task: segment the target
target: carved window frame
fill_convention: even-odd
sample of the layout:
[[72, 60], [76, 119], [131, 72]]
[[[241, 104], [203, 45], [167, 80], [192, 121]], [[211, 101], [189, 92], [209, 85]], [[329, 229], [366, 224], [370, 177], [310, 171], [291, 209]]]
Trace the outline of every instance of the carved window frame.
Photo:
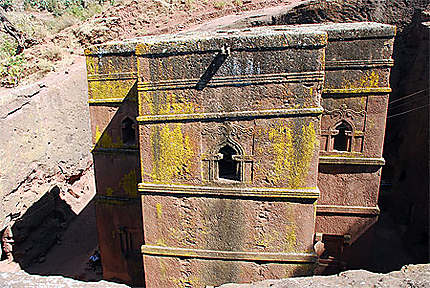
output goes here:
[[[202, 154], [203, 167], [204, 171], [204, 181], [226, 184], [251, 183], [253, 178], [252, 167], [254, 160], [253, 155], [247, 155], [244, 148], [239, 142], [245, 134], [252, 138], [253, 128], [244, 128], [238, 125], [232, 124], [226, 121], [223, 125], [215, 128], [206, 128], [202, 130], [202, 135], [206, 135], [214, 139], [218, 139], [218, 143], [207, 150], [208, 152]], [[232, 156], [232, 160], [237, 162], [239, 173], [239, 180], [231, 180], [219, 177], [219, 167], [218, 162], [223, 157], [220, 150], [227, 145], [237, 152], [237, 154]]]
[[[345, 119], [342, 119], [330, 128], [329, 133], [329, 152], [337, 152], [341, 153], [346, 152], [353, 152], [352, 149], [354, 146], [354, 134], [355, 128], [353, 124], [349, 121]], [[347, 138], [347, 145], [346, 150], [338, 150], [334, 149], [334, 145], [336, 140], [336, 136], [338, 135], [340, 131], [339, 131], [338, 127], [342, 125], [344, 123], [346, 123], [350, 128], [351, 126], [351, 131], [345, 131], [345, 134]]]

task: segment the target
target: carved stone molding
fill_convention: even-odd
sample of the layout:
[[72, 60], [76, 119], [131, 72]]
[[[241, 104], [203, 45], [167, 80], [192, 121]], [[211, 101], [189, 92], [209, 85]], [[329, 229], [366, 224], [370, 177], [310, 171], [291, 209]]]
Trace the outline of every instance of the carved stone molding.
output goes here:
[[250, 137], [253, 135], [254, 129], [253, 127], [246, 128], [240, 125], [229, 123], [231, 122], [225, 122], [224, 124], [216, 127], [206, 127], [202, 130], [201, 134], [209, 137], [215, 140], [217, 137], [221, 137], [224, 136], [227, 141], [230, 140], [236, 139], [240, 140], [242, 137], [246, 136]]
[[335, 118], [346, 119], [348, 118], [353, 120], [358, 116], [364, 117], [366, 114], [365, 110], [360, 111], [356, 111], [352, 109], [349, 109], [347, 105], [346, 104], [342, 104], [338, 109], [331, 110], [325, 109], [324, 114], [326, 115], [330, 115], [331, 119]]

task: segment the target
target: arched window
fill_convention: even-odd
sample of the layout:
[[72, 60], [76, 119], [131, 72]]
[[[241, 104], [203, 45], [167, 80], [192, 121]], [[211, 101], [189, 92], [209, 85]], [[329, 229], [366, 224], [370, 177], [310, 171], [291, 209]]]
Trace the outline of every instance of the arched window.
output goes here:
[[237, 181], [240, 181], [240, 162], [237, 161], [233, 159], [233, 156], [238, 154], [238, 152], [230, 146], [228, 145], [224, 145], [219, 151], [219, 152], [222, 156], [222, 157], [218, 162], [218, 178], [221, 179], [225, 179]]
[[333, 149], [337, 151], [350, 151], [352, 131], [352, 128], [350, 124], [345, 121], [343, 121], [338, 125], [337, 125], [335, 129], [337, 132], [335, 136], [332, 138], [334, 138], [333, 145]]
[[131, 145], [135, 144], [136, 140], [135, 126], [133, 120], [132, 120], [128, 117], [122, 121], [122, 140], [123, 144], [130, 145]]

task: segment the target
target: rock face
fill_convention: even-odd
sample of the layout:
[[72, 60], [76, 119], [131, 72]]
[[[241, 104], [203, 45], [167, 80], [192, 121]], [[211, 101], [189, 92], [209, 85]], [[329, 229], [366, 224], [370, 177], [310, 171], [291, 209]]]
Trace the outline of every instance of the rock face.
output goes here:
[[[30, 234], [44, 225], [48, 228], [39, 233], [47, 235], [42, 242], [46, 242], [42, 250], [46, 251], [55, 240], [57, 232], [48, 227], [56, 226], [63, 229], [72, 217], [80, 212], [94, 195], [92, 172], [92, 162], [89, 151], [91, 146], [89, 133], [86, 79], [85, 66], [81, 58], [76, 58], [75, 63], [66, 71], [51, 74], [42, 82], [9, 91], [5, 90], [1, 91], [0, 116], [0, 186], [0, 232], [7, 226], [12, 226], [15, 240], [15, 246], [18, 258], [29, 257], [28, 250], [19, 251], [22, 243], [31, 238]], [[42, 243], [36, 238], [30, 241], [38, 245]], [[30, 249], [34, 244], [23, 245]]]
[[0, 273], [0, 286], [6, 288], [33, 288], [39, 287], [54, 288], [75, 288], [73, 287], [96, 288], [101, 287], [123, 288], [130, 287], [125, 285], [105, 281], [93, 282], [84, 282], [63, 277], [59, 276], [46, 276], [30, 275], [22, 271], [18, 272], [12, 273], [5, 273], [7, 272]]
[[384, 1], [372, 1], [356, 0], [352, 1], [334, 0], [323, 1], [315, 0], [309, 1], [302, 1], [289, 5], [272, 7], [248, 12], [237, 15], [230, 15], [207, 22], [198, 26], [193, 27], [192, 30], [201, 30], [207, 31], [223, 29], [232, 29], [258, 26], [296, 24], [314, 24], [326, 22], [360, 22], [369, 21], [396, 25], [400, 31], [409, 26], [415, 13], [416, 9], [425, 9], [429, 1], [409, 1], [412, 3], [407, 3], [403, 1], [392, 0]]
[[383, 274], [374, 273], [363, 270], [348, 271], [332, 276], [323, 276], [305, 277], [276, 280], [271, 280], [250, 284], [227, 284], [219, 286], [219, 288], [288, 288], [299, 288], [303, 287], [316, 288], [330, 287], [334, 288], [355, 287], [378, 287], [401, 288], [405, 287], [414, 288], [422, 288], [430, 286], [430, 265], [426, 264], [414, 265], [405, 266], [399, 271]]

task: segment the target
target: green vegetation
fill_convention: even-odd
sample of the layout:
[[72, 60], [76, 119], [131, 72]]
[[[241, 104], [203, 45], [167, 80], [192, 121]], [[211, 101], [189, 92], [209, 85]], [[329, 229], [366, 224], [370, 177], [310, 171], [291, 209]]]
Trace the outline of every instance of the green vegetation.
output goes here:
[[12, 8], [14, 3], [14, 1], [12, 0], [0, 0], [0, 7], [1, 7], [6, 10], [8, 10]]
[[216, 9], [222, 9], [226, 7], [226, 6], [233, 7], [242, 7], [243, 5], [243, 1], [241, 0], [217, 0], [216, 2], [215, 0], [213, 4]]
[[193, 3], [194, 5], [195, 0], [185, 0], [185, 4], [188, 9], [192, 9], [193, 7]]
[[[89, 8], [102, 5], [106, 1], [100, 0], [97, 1], [93, 0], [92, 1], [86, 0], [24, 0], [25, 6], [27, 9], [30, 8], [40, 10], [45, 10], [50, 12], [57, 16], [62, 15], [68, 13], [75, 15], [81, 18], [85, 17], [88, 13]], [[114, 1], [110, 0], [110, 4], [113, 4]], [[9, 0], [7, 1], [13, 1]]]
[[25, 78], [31, 75], [34, 80], [41, 78], [50, 71], [54, 70], [57, 61], [63, 59], [67, 49], [71, 51], [78, 44], [70, 42], [63, 44], [55, 44], [49, 40], [45, 43], [44, 39], [53, 39], [61, 31], [65, 29], [89, 18], [101, 12], [104, 6], [102, 5], [113, 5], [115, 1], [111, 0], [0, 0], [0, 7], [6, 11], [6, 16], [11, 23], [29, 39], [34, 39], [43, 44], [38, 46], [35, 51], [31, 51], [25, 50], [23, 54], [16, 55], [17, 47], [16, 40], [2, 31], [0, 33], [0, 86], [12, 87], [17, 85]]
[[222, 0], [219, 0], [214, 2], [214, 7], [217, 9], [223, 9], [227, 4], [227, 2]]
[[23, 55], [15, 55], [15, 51], [18, 45], [12, 40], [8, 39], [3, 40], [0, 47], [0, 56], [2, 60], [0, 62], [0, 78], [1, 80], [0, 85], [9, 87], [12, 86], [16, 86], [21, 79], [23, 72], [23, 67], [25, 60]]

